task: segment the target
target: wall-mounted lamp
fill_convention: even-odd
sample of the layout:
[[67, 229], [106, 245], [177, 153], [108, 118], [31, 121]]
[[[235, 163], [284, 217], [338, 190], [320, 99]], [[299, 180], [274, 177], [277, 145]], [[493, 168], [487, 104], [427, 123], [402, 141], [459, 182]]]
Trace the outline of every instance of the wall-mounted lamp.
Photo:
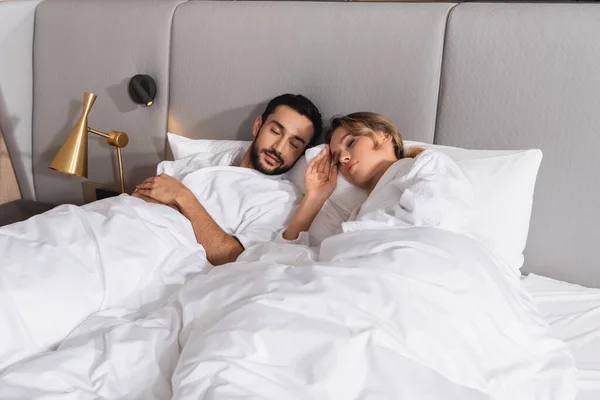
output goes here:
[[131, 98], [135, 103], [139, 104], [143, 104], [149, 107], [154, 103], [154, 99], [157, 91], [156, 84], [152, 77], [148, 75], [143, 75], [139, 74], [130, 79], [129, 86], [129, 94]]
[[127, 133], [116, 131], [111, 131], [107, 134], [93, 129], [88, 126], [88, 116], [97, 96], [93, 93], [85, 92], [84, 97], [82, 116], [76, 124], [53, 160], [49, 167], [60, 172], [81, 177], [87, 178], [88, 163], [87, 158], [88, 138], [87, 133], [90, 132], [106, 138], [109, 145], [116, 147], [119, 173], [121, 188], [121, 193], [124, 193], [124, 182], [121, 149], [127, 145], [129, 140]]

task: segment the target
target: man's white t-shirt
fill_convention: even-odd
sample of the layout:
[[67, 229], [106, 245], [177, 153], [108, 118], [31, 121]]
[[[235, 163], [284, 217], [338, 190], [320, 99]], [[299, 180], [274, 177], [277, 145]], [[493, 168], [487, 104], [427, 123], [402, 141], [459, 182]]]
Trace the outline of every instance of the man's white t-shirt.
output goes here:
[[164, 173], [176, 178], [189, 188], [219, 226], [227, 233], [236, 237], [245, 249], [259, 243], [270, 241], [287, 225], [298, 205], [301, 195], [292, 183], [284, 179], [282, 175], [270, 176], [255, 170], [234, 166], [238, 164], [244, 149], [235, 149], [215, 154], [200, 153], [174, 161], [166, 161], [159, 164], [157, 174]]

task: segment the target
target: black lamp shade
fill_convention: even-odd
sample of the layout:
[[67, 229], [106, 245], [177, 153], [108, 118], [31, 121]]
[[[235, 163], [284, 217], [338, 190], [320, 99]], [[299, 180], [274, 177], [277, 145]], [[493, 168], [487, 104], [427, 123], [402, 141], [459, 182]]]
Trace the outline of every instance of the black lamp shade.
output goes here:
[[136, 103], [145, 105], [149, 107], [153, 104], [157, 89], [156, 88], [156, 84], [152, 77], [146, 75], [138, 74], [131, 79], [129, 83], [129, 94], [132, 100]]

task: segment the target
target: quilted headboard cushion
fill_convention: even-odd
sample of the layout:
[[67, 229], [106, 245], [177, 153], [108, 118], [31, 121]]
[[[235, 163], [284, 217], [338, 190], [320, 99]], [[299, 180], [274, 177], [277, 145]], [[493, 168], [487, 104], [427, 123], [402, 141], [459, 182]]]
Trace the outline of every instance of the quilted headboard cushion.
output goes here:
[[[113, 130], [125, 131], [131, 136], [130, 144], [122, 151], [126, 183], [130, 188], [155, 172], [155, 165], [164, 158], [167, 119], [169, 50], [172, 15], [179, 0], [89, 0], [85, 1], [53, 0], [43, 2], [37, 7], [34, 44], [34, 66], [33, 169], [36, 193], [39, 202], [82, 204], [81, 180], [49, 169], [49, 164], [81, 113], [83, 93], [88, 90], [98, 95], [89, 117], [89, 123], [92, 128], [106, 132]], [[98, 182], [118, 182], [114, 148], [108, 146], [104, 139], [90, 134], [89, 143], [89, 179]], [[154, 105], [149, 108], [134, 103], [129, 99], [127, 84], [130, 78], [139, 73], [149, 74], [155, 79], [158, 89]]]
[[32, 53], [35, 11], [39, 0], [29, 1], [0, 2], [0, 128], [3, 132], [23, 197], [29, 200], [35, 199], [32, 169], [32, 137], [31, 133], [33, 105]]
[[171, 61], [169, 131], [193, 138], [250, 139], [252, 121], [263, 111], [268, 100], [278, 94], [288, 92], [305, 94], [320, 108], [327, 127], [329, 118], [335, 114], [364, 110], [381, 112], [397, 123], [406, 138], [429, 142], [433, 141], [443, 41], [446, 17], [453, 4], [388, 4], [284, 2], [190, 2], [179, 5], [174, 16]]
[[524, 271], [537, 273], [590, 286], [600, 286], [599, 265], [597, 255], [597, 243], [600, 214], [598, 209], [600, 158], [600, 7], [591, 5], [463, 4], [453, 10], [449, 19], [443, 65], [440, 105], [435, 143], [476, 148], [505, 149], [540, 148], [545, 152], [537, 183], [525, 261]]

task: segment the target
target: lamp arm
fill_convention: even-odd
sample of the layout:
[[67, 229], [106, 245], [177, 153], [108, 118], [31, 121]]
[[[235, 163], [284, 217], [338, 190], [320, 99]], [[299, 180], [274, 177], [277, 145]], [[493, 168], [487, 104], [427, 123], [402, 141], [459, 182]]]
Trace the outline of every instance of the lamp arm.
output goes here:
[[107, 139], [110, 137], [109, 135], [99, 131], [93, 129], [88, 127], [88, 131], [95, 134], [103, 137]]
[[95, 134], [106, 138], [109, 145], [116, 147], [117, 153], [117, 159], [119, 174], [120, 183], [121, 189], [121, 193], [125, 193], [124, 186], [124, 181], [123, 166], [122, 159], [121, 148], [125, 147], [128, 143], [128, 135], [123, 132], [112, 131], [108, 134], [98, 131], [88, 127], [88, 131]]
[[121, 152], [121, 147], [116, 147], [117, 153], [117, 157], [119, 172], [120, 181], [121, 189], [121, 193], [125, 193], [124, 186], [124, 179], [123, 168]]

